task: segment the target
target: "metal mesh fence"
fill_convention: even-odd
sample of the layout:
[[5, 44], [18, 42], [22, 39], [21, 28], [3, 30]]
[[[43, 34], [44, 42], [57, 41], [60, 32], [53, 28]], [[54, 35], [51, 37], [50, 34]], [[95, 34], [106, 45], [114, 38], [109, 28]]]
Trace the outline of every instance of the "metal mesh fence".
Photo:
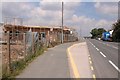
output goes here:
[[16, 63], [17, 61], [26, 60], [24, 59], [29, 59], [29, 56], [31, 56], [35, 55], [36, 52], [42, 48], [42, 47], [41, 43], [42, 44], [39, 40], [38, 38], [39, 34], [35, 33], [29, 32], [27, 33], [18, 33], [20, 34], [16, 33], [1, 33], [2, 36], [4, 36], [0, 38], [0, 44], [2, 48], [1, 52], [2, 54], [2, 71], [3, 73], [1, 74], [5, 74], [8, 73], [8, 69], [12, 71], [16, 70], [16, 69], [19, 65], [13, 63]]
[[[22, 66], [28, 62], [26, 61], [30, 61], [30, 58], [35, 57], [33, 56], [38, 55], [39, 50], [43, 48], [44, 46], [48, 47], [51, 44], [53, 46], [59, 43], [61, 43], [61, 34], [59, 33], [53, 33], [49, 36], [48, 40], [47, 38], [42, 36], [40, 33], [34, 32], [25, 32], [27, 33], [22, 32], [17, 33], [10, 32], [8, 33], [0, 33], [1, 36], [2, 34], [2, 37], [0, 39], [0, 44], [2, 48], [1, 52], [2, 56], [2, 73], [4, 78], [4, 74], [7, 75], [5, 74], [10, 74], [12, 72], [16, 71], [20, 68], [22, 69], [25, 67], [20, 67], [22, 64]], [[72, 36], [74, 35], [68, 34], [64, 34], [64, 42], [76, 41], [77, 37]]]

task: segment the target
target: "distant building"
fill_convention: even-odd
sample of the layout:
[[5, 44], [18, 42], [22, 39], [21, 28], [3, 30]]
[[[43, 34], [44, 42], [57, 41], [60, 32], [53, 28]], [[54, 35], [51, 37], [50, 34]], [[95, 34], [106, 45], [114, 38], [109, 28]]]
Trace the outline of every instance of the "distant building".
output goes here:
[[[54, 26], [56, 27], [52, 26], [27, 26], [13, 25], [4, 25], [5, 31], [9, 31], [13, 33], [19, 32], [20, 33], [26, 33], [30, 31], [33, 32], [37, 32], [39, 35], [39, 40], [44, 41], [48, 41], [50, 42], [59, 41], [60, 43], [61, 39], [61, 31], [62, 31], [61, 27], [57, 26], [59, 27]], [[72, 40], [71, 41], [74, 39], [78, 38], [77, 37], [77, 34], [75, 30], [76, 29], [71, 29], [65, 26], [63, 30], [64, 36], [64, 42], [68, 42], [66, 41], [70, 40], [69, 38], [71, 34], [72, 37], [75, 37], [70, 39]], [[23, 39], [23, 37], [20, 38]]]

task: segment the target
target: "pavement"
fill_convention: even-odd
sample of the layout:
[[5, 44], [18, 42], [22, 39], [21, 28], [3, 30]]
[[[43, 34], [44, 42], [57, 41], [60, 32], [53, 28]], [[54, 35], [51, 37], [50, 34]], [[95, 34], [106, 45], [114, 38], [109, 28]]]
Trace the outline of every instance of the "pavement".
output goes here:
[[97, 78], [118, 78], [119, 69], [118, 66], [118, 48], [117, 43], [111, 42], [100, 41], [92, 39], [87, 39], [86, 41], [87, 43], [91, 58], [92, 58], [93, 65], [95, 73]]
[[88, 49], [87, 46], [86, 42], [83, 42], [75, 44], [73, 46], [69, 47], [68, 51], [69, 49], [68, 53], [69, 51], [69, 57], [71, 61], [71, 66], [73, 70], [72, 69], [74, 76], [74, 78], [95, 78], [95, 74], [94, 76], [93, 72], [91, 68], [93, 66], [89, 64], [91, 63], [88, 62], [90, 62]]
[[73, 44], [74, 43], [64, 43], [66, 44], [62, 44], [57, 46], [53, 48], [49, 48], [48, 51], [47, 51], [43, 54], [41, 55], [31, 63], [26, 68], [21, 74], [16, 77], [17, 78], [70, 78], [70, 74], [69, 70], [70, 71], [69, 67], [68, 58], [66, 51], [67, 48]]

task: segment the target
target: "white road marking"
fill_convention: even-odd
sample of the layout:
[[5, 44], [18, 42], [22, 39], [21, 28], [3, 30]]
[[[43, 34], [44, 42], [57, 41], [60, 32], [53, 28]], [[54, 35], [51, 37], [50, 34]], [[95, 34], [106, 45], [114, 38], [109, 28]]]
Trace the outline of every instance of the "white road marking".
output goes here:
[[104, 57], [106, 57], [101, 51], [100, 54]]
[[112, 45], [113, 48], [118, 49], [117, 47], [113, 46]]
[[91, 42], [90, 43], [93, 45]]
[[[104, 55], [94, 44], [93, 46], [97, 49], [95, 50], [100, 51], [100, 54], [104, 57], [106, 57], [106, 55]], [[90, 43], [92, 44], [91, 41]], [[101, 41], [100, 43], [102, 43]]]
[[94, 48], [96, 46], [91, 42], [89, 41]]
[[96, 46], [96, 50], [99, 51], [99, 50]]
[[117, 47], [107, 44], [106, 45], [113, 48], [118, 49]]
[[[120, 71], [120, 70], [110, 59], [109, 62], [119, 73]], [[99, 43], [101, 43], [114, 48], [117, 49], [119, 49], [117, 47], [113, 46], [110, 45], [102, 42]], [[106, 57], [106, 55], [104, 55], [100, 50], [100, 54], [104, 57]], [[93, 47], [95, 47], [99, 52], [99, 50], [94, 44]], [[93, 78], [96, 78], [95, 74], [94, 76], [93, 74]], [[92, 70], [93, 70], [92, 66], [91, 69]], [[92, 44], [91, 41], [90, 43]], [[91, 62], [90, 61], [90, 63], [91, 63]]]
[[96, 47], [94, 44], [93, 47]]
[[110, 59], [109, 62], [116, 70], [120, 72], [120, 70]]

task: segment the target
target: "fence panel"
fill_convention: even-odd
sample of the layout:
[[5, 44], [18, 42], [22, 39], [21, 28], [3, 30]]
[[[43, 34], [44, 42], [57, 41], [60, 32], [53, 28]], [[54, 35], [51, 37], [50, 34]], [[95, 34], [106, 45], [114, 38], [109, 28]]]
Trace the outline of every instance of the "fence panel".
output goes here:
[[[26, 60], [30, 58], [28, 57], [35, 55], [35, 53], [42, 47], [41, 43], [42, 44], [39, 40], [39, 34], [37, 33], [27, 32], [29, 33], [1, 33], [2, 36], [4, 36], [0, 38], [0, 44], [2, 48], [1, 52], [2, 54], [2, 69], [3, 75], [5, 74], [9, 74], [15, 70], [19, 67], [20, 67], [20, 64], [16, 63], [18, 61], [28, 61]], [[34, 53], [33, 51], [34, 49]]]

